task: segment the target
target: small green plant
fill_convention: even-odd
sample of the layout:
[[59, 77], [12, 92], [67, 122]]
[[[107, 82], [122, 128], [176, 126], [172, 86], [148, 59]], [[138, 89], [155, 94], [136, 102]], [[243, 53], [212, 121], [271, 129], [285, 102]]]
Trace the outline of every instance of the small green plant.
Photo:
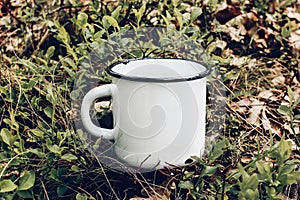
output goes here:
[[[300, 180], [300, 171], [296, 171], [297, 167], [300, 161], [296, 159], [290, 159], [292, 146], [292, 142], [283, 138], [279, 142], [270, 145], [262, 155], [258, 155], [254, 157], [250, 163], [244, 167], [239, 163], [239, 170], [231, 172], [230, 178], [234, 177], [238, 181], [239, 189], [238, 195], [242, 199], [258, 199], [258, 195], [260, 199], [282, 199], [282, 193], [285, 186], [294, 184]], [[259, 186], [260, 190], [257, 190]]]
[[297, 121], [298, 120], [300, 119], [300, 114], [294, 114], [296, 110], [300, 105], [300, 99], [296, 99], [292, 90], [289, 86], [287, 89], [287, 91], [288, 103], [284, 105], [280, 105], [277, 111], [284, 116], [288, 120], [290, 129], [289, 129], [291, 133], [295, 139], [295, 141], [298, 147], [300, 146], [299, 136], [296, 134], [296, 130], [297, 126], [299, 128]]
[[241, 163], [237, 163], [237, 168], [233, 169], [224, 167], [227, 166], [221, 162], [228, 153], [226, 150], [233, 150], [234, 148], [227, 139], [222, 139], [217, 142], [207, 156], [207, 160], [200, 159], [196, 157], [192, 157], [199, 163], [197, 171], [186, 172], [178, 187], [188, 191], [187, 195], [191, 196], [194, 199], [211, 199], [209, 198], [226, 199], [237, 198], [242, 200], [271, 199], [282, 199], [282, 194], [286, 186], [294, 184], [300, 180], [300, 171], [296, 171], [299, 161], [298, 159], [290, 159], [291, 156], [292, 142], [283, 138], [278, 142], [265, 147], [265, 151], [261, 154], [254, 156], [249, 164], [243, 166]]

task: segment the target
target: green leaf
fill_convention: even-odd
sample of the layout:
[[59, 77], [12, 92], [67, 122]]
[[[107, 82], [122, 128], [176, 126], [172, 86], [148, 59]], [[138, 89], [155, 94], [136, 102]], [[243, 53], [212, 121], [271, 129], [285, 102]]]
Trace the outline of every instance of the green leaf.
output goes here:
[[46, 141], [46, 145], [48, 149], [49, 150], [53, 153], [58, 154], [60, 155], [63, 149], [64, 148], [60, 148], [58, 145], [54, 144], [54, 146], [51, 141], [49, 140], [51, 139], [47, 139]]
[[174, 8], [174, 11], [175, 15], [180, 27], [180, 30], [183, 26], [183, 17], [179, 10], [176, 8]]
[[120, 18], [119, 17], [120, 12], [122, 8], [122, 6], [118, 6], [111, 14], [112, 17], [116, 19]]
[[[106, 31], [102, 29], [102, 30], [96, 32], [94, 35], [95, 40], [100, 39], [101, 39], [103, 35], [105, 32]], [[98, 45], [100, 44], [96, 43], [96, 47], [100, 46]]]
[[[168, 18], [163, 15], [160, 16], [163, 18], [163, 19], [166, 25], [167, 26], [168, 26], [170, 22], [168, 21], [170, 20], [166, 19]], [[167, 13], [167, 10], [166, 11]]]
[[36, 155], [40, 158], [45, 158], [46, 156], [46, 155], [41, 149], [37, 148], [36, 149], [32, 149], [28, 150], [30, 152]]
[[41, 138], [42, 136], [43, 138], [44, 132], [37, 128], [34, 129], [31, 129], [30, 132], [34, 134], [36, 136]]
[[88, 17], [89, 16], [85, 13], [80, 12], [77, 17], [76, 24], [81, 28], [85, 28], [87, 24]]
[[73, 160], [76, 160], [77, 158], [78, 157], [70, 153], [68, 153], [63, 155], [62, 154], [61, 159], [66, 160], [70, 162]]
[[53, 90], [53, 86], [52, 85], [48, 85], [47, 87], [46, 85], [47, 93], [46, 98], [48, 101], [54, 105], [56, 105], [58, 101], [57, 92], [56, 94]]
[[229, 80], [235, 80], [240, 76], [240, 72], [234, 71], [236, 70], [232, 70], [230, 71], [225, 74], [226, 79]]
[[74, 77], [75, 76], [75, 72], [68, 68], [69, 67], [64, 67], [64, 69], [68, 74], [70, 77]]
[[32, 61], [22, 59], [21, 61], [16, 61], [16, 64], [20, 64], [30, 69], [30, 72], [34, 74], [38, 74], [37, 68], [38, 68], [36, 65], [31, 62]]
[[286, 185], [291, 185], [297, 182], [297, 179], [300, 179], [298, 178], [294, 175], [298, 175], [299, 177], [300, 173], [296, 174], [292, 174], [292, 173], [290, 174], [285, 174], [281, 176], [278, 180], [280, 181], [280, 184], [285, 186]]
[[227, 178], [227, 179], [231, 179], [238, 180], [241, 175], [241, 174], [238, 169], [235, 169], [231, 170], [228, 177]]
[[185, 31], [185, 33], [192, 33], [199, 32], [199, 28], [195, 27], [187, 27]]
[[190, 190], [194, 189], [194, 186], [192, 182], [190, 181], [180, 181], [180, 184], [179, 182], [178, 187], [185, 189], [192, 189]]
[[76, 7], [80, 5], [81, 3], [81, 1], [75, 0], [69, 0], [70, 4], [74, 7]]
[[179, 0], [172, 0], [172, 5], [176, 8], [178, 6], [179, 2]]
[[44, 110], [44, 112], [48, 118], [49, 117], [51, 119], [52, 119], [53, 109], [52, 108], [48, 106], [48, 108], [47, 106]]
[[15, 185], [11, 180], [1, 180], [0, 183], [0, 193], [4, 193], [14, 191], [17, 187], [16, 183]]
[[51, 146], [47, 146], [50, 151], [57, 154], [61, 154], [62, 149], [60, 149], [58, 145], [55, 144]]
[[287, 90], [288, 95], [290, 102], [293, 102], [295, 98], [294, 99], [294, 94], [290, 87], [288, 87]]
[[24, 90], [32, 90], [34, 86], [38, 83], [38, 78], [33, 78], [28, 81], [30, 82], [24, 82], [24, 84], [22, 86]]
[[103, 20], [108, 22], [108, 26], [106, 23], [106, 27], [104, 28], [108, 29], [109, 27], [109, 26], [113, 26], [113, 27], [118, 29], [119, 31], [120, 29], [120, 28], [117, 21], [112, 17], [107, 15], [103, 17]]
[[69, 35], [63, 26], [60, 26], [58, 29], [58, 31], [57, 38], [65, 44], [68, 45], [70, 44], [70, 37]]
[[293, 106], [296, 107], [299, 103], [300, 105], [300, 99], [297, 99], [294, 104]]
[[209, 161], [209, 164], [216, 160], [218, 158], [222, 155], [224, 154], [224, 150], [228, 145], [228, 141], [227, 139], [224, 139], [220, 140], [215, 144], [213, 148], [209, 153], [208, 157]]
[[[190, 21], [190, 13], [187, 12], [182, 15], [183, 19], [183, 23], [186, 24], [188, 24]], [[185, 28], [186, 28], [186, 27], [185, 26]]]
[[87, 195], [83, 193], [84, 194], [78, 193], [76, 196], [76, 200], [87, 200], [88, 199]]
[[24, 175], [24, 176], [21, 177], [19, 181], [19, 185], [18, 190], [27, 190], [33, 187], [35, 182], [35, 177], [36, 177], [34, 172], [32, 171], [26, 171]]
[[257, 174], [253, 174], [248, 178], [250, 179], [244, 180], [247, 184], [247, 186], [249, 189], [256, 190], [258, 186], [259, 182], [258, 183], [258, 178]]
[[264, 163], [264, 162], [260, 160], [255, 163], [258, 170], [260, 174], [264, 175], [265, 174], [270, 174], [271, 170], [270, 165], [270, 163]]
[[250, 176], [245, 170], [243, 166], [239, 163], [238, 164], [238, 168], [240, 173], [241, 173], [243, 180], [245, 180], [249, 178]]
[[290, 174], [291, 172], [295, 170], [296, 166], [295, 164], [290, 164], [292, 165], [284, 165], [280, 171], [279, 173], [279, 177], [286, 174]]
[[191, 160], [192, 159], [197, 162], [201, 163], [203, 161], [200, 157], [196, 156], [191, 156]]
[[51, 178], [60, 182], [64, 182], [66, 180], [67, 176], [68, 170], [67, 168], [59, 167], [57, 169], [53, 168], [51, 169], [50, 174], [50, 178]]
[[281, 161], [285, 161], [286, 160], [290, 157], [292, 149], [292, 145], [291, 141], [285, 140], [281, 140], [280, 143], [281, 143], [280, 148]]
[[14, 141], [14, 138], [12, 134], [7, 128], [2, 128], [4, 129], [1, 129], [0, 135], [2, 139], [3, 142], [10, 146]]
[[17, 195], [23, 199], [34, 199], [31, 192], [29, 191], [17, 191]]
[[281, 114], [284, 115], [289, 113], [290, 111], [290, 107], [286, 105], [283, 105], [279, 106], [280, 107], [276, 110]]
[[211, 175], [215, 174], [216, 170], [220, 167], [220, 165], [216, 165], [214, 166], [205, 166], [204, 169], [201, 174], [203, 176], [213, 176]]
[[288, 27], [284, 26], [283, 26], [281, 30], [281, 33], [282, 37], [287, 38], [290, 36], [291, 32]]
[[66, 57], [66, 59], [65, 57], [63, 61], [67, 63], [71, 66], [71, 69], [76, 69], [77, 67], [74, 61], [70, 58]]
[[168, 197], [164, 195], [162, 198], [162, 200], [169, 200], [169, 198]]
[[291, 176], [295, 177], [296, 181], [299, 182], [300, 180], [300, 171], [295, 171], [290, 174]]
[[74, 165], [72, 165], [71, 170], [74, 172], [81, 172], [82, 171], [78, 166]]
[[145, 13], [146, 8], [146, 4], [144, 3], [137, 12], [136, 8], [135, 10], [134, 8], [133, 11], [135, 15], [135, 16], [137, 19], [137, 24], [139, 24], [142, 18], [144, 11]]
[[47, 50], [45, 55], [47, 59], [49, 59], [53, 56], [55, 51], [55, 47], [54, 46], [50, 46]]
[[[0, 94], [3, 93], [1, 94], [7, 95], [8, 89], [7, 91], [7, 87], [4, 87], [0, 85]], [[7, 86], [8, 86], [8, 85], [7, 84]]]
[[61, 185], [57, 187], [57, 194], [60, 198], [62, 196], [67, 192], [68, 188], [68, 187], [64, 185]]
[[187, 172], [184, 177], [186, 178], [184, 179], [188, 179], [194, 176], [195, 172], [191, 171], [193, 172]]
[[245, 198], [248, 200], [257, 200], [259, 198], [259, 194], [257, 190], [247, 189], [245, 193]]
[[191, 18], [191, 22], [195, 21], [202, 13], [202, 11], [203, 13], [202, 8], [198, 7], [196, 7], [192, 9], [190, 17]]

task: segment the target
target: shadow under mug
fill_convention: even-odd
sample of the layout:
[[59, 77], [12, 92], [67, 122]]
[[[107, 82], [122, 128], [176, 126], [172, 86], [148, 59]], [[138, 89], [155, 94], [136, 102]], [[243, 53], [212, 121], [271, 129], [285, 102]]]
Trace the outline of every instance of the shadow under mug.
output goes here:
[[[114, 140], [114, 151], [119, 158], [126, 164], [135, 167], [147, 169], [161, 168], [169, 164], [174, 165], [184, 165], [185, 161], [192, 156], [201, 156], [204, 150], [205, 142], [206, 95], [206, 77], [210, 71], [205, 64], [188, 60], [178, 59], [149, 58], [147, 59], [134, 59], [116, 63], [108, 67], [107, 71], [112, 77], [112, 84], [104, 85], [92, 89], [85, 95], [81, 107], [81, 117], [84, 128], [91, 134], [97, 137], [102, 137], [107, 139]], [[89, 111], [94, 101], [98, 98], [108, 96], [112, 96], [112, 110], [114, 117], [114, 129], [106, 129], [95, 125], [90, 118]]]

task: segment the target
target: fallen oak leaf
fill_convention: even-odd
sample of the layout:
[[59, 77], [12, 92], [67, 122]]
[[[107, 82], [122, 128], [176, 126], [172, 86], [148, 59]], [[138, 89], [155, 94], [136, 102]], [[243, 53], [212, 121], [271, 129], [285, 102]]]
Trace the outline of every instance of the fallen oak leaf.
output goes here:
[[241, 42], [247, 34], [256, 32], [257, 27], [256, 22], [257, 24], [258, 19], [255, 13], [251, 12], [245, 14], [241, 14], [233, 18], [224, 24], [219, 26], [220, 28], [224, 30], [225, 33], [228, 33], [232, 40], [239, 42]]
[[275, 134], [281, 137], [282, 133], [281, 135], [282, 132], [279, 126], [275, 124], [275, 123], [271, 121], [267, 115], [268, 111], [269, 112], [266, 107], [263, 107], [261, 113], [261, 122], [264, 129], [264, 130], [269, 131], [271, 132], [269, 133]]
[[242, 99], [237, 102], [232, 102], [231, 105], [232, 109], [233, 109], [241, 114], [246, 114], [249, 109], [251, 105], [251, 101], [247, 98], [244, 98]]
[[249, 111], [249, 117], [245, 120], [249, 123], [258, 127], [260, 126], [260, 116], [262, 109], [263, 111], [264, 103], [256, 99], [252, 98], [251, 101], [252, 102], [252, 106]]
[[286, 10], [287, 12], [287, 16], [291, 19], [296, 19], [299, 23], [300, 21], [300, 13], [296, 11], [296, 9], [292, 7], [288, 7]]
[[274, 95], [272, 91], [268, 90], [267, 90], [260, 92], [258, 95], [258, 97], [260, 97], [264, 99], [269, 99]]
[[228, 5], [225, 1], [219, 8], [216, 13], [216, 19], [221, 23], [219, 24], [224, 24], [228, 22], [228, 21], [241, 14], [242, 14], [241, 10], [239, 5], [237, 6]]

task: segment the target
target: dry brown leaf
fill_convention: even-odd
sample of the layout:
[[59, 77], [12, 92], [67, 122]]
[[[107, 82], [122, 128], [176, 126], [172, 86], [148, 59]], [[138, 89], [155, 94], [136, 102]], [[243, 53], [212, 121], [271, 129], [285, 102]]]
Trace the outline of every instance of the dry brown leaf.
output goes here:
[[[278, 90], [273, 88], [269, 90], [267, 90], [260, 92], [258, 96], [264, 100], [269, 101], [276, 101], [280, 100], [283, 94], [284, 93], [280, 90]], [[271, 94], [272, 92], [272, 96]], [[267, 97], [269, 98], [266, 98]]]
[[225, 28], [226, 30], [225, 32], [229, 34], [232, 40], [236, 41], [237, 42], [241, 42], [242, 39], [243, 41], [245, 34], [246, 36], [246, 32], [247, 32], [243, 26], [239, 27], [241, 28], [236, 28], [229, 26], [231, 27], [227, 27]]
[[231, 60], [230, 65], [240, 67], [246, 64], [248, 59], [246, 56], [240, 57], [236, 57], [236, 56]]
[[293, 88], [293, 91], [294, 99], [300, 99], [300, 87], [297, 87]]
[[292, 7], [289, 7], [285, 10], [287, 10], [287, 16], [292, 19], [297, 19], [300, 23], [300, 13], [296, 11], [296, 9]]
[[94, 108], [97, 112], [101, 112], [105, 110], [103, 109], [110, 109], [111, 111], [110, 102], [111, 101], [99, 101], [101, 102], [97, 102], [94, 104]]
[[241, 158], [241, 162], [245, 164], [247, 164], [251, 162], [252, 158], [251, 156], [244, 156]]
[[248, 98], [244, 98], [237, 102], [232, 102], [231, 105], [232, 109], [233, 109], [241, 114], [245, 114], [248, 110], [251, 104], [251, 102]]
[[1, 18], [0, 19], [0, 26], [6, 26], [12, 23], [11, 17], [9, 16], [7, 16], [1, 17], [1, 15], [0, 16]]
[[263, 107], [262, 109], [261, 116], [261, 122], [264, 129], [264, 130], [269, 131], [270, 131], [270, 133], [278, 135], [282, 136], [281, 135], [281, 131], [279, 127], [275, 124], [271, 122], [271, 121], [267, 116], [267, 112], [270, 112], [265, 108], [267, 107]]
[[251, 32], [256, 32], [256, 22], [258, 19], [254, 13], [250, 12], [250, 13], [242, 14], [241, 13], [225, 23], [225, 24], [218, 26], [223, 29], [224, 32], [229, 34], [232, 40], [239, 42], [241, 42], [244, 38], [246, 34], [250, 31]]
[[250, 110], [249, 111], [249, 117], [245, 120], [249, 123], [256, 126], [260, 126], [260, 115], [262, 110], [264, 106], [263, 105], [264, 103], [256, 99], [252, 98], [252, 100], [251, 98], [252, 106]]
[[222, 50], [224, 50], [227, 45], [227, 42], [226, 42], [222, 40], [217, 40], [213, 42], [213, 44], [217, 45], [215, 46], [221, 49]]
[[264, 99], [269, 99], [274, 95], [272, 91], [268, 90], [266, 90], [261, 92], [257, 95], [260, 97]]
[[226, 23], [230, 20], [241, 14], [240, 6], [236, 6], [228, 5], [225, 1], [219, 8], [216, 13], [216, 19], [221, 23], [219, 24], [224, 24]]
[[12, 7], [19, 7], [27, 1], [23, 0], [10, 0], [10, 3]]
[[291, 44], [293, 47], [294, 48], [299, 51], [300, 51], [300, 30], [298, 30], [294, 32], [291, 32], [291, 34], [289, 38], [289, 40]]
[[285, 83], [285, 77], [283, 75], [279, 75], [281, 76], [278, 76], [272, 79], [271, 82], [275, 85], [284, 85]]

